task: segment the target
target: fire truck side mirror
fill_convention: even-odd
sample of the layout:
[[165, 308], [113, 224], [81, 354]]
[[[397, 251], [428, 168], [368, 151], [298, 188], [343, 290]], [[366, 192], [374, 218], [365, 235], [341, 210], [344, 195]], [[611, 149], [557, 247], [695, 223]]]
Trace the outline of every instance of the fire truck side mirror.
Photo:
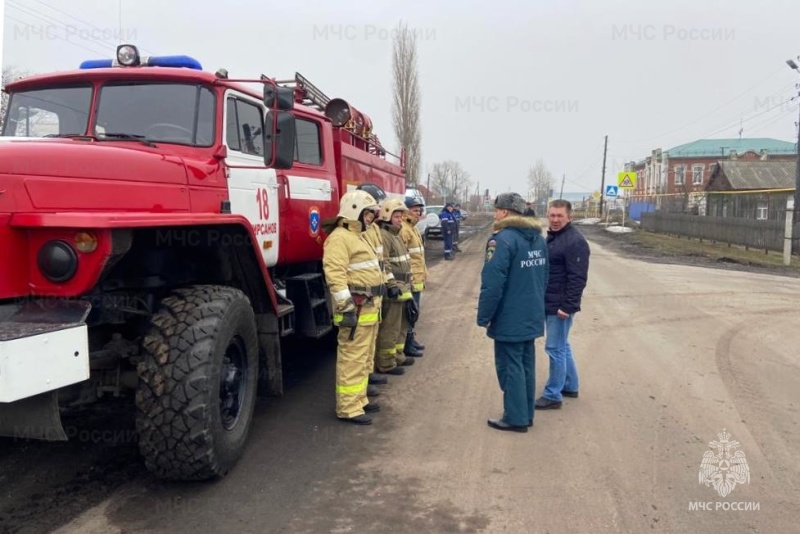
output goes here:
[[293, 110], [294, 104], [294, 88], [282, 87], [269, 83], [265, 83], [263, 100], [265, 105], [269, 110], [284, 111], [289, 111]]
[[264, 158], [265, 164], [268, 168], [283, 169], [290, 169], [293, 164], [295, 151], [296, 133], [295, 118], [290, 112], [270, 110], [266, 116], [264, 130]]

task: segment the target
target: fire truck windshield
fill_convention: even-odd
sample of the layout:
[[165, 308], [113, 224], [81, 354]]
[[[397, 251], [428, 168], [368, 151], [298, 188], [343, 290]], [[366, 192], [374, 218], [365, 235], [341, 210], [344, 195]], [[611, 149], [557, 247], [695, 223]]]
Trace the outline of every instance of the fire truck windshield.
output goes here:
[[92, 98], [91, 86], [69, 87], [56, 87], [12, 93], [3, 130], [3, 136], [32, 137], [57, 137], [90, 135], [101, 141], [118, 141], [143, 140], [151, 142], [172, 143], [207, 147], [213, 145], [215, 125], [215, 95], [209, 88], [195, 84], [153, 83], [109, 83], [99, 88], [95, 125], [87, 127]]

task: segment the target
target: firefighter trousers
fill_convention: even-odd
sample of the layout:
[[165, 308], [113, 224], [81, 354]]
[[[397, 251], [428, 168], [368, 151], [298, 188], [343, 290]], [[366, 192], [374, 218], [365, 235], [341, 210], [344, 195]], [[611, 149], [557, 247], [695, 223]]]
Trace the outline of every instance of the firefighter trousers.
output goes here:
[[394, 300], [384, 299], [383, 312], [383, 317], [380, 326], [377, 338], [377, 354], [375, 364], [375, 369], [379, 372], [385, 372], [391, 370], [404, 361], [405, 357], [403, 355], [401, 346], [399, 356], [397, 352], [398, 339], [401, 335], [402, 319], [404, 312], [404, 303]]
[[396, 350], [396, 356], [398, 360], [398, 365], [402, 363], [406, 357], [404, 352], [409, 334], [413, 337], [413, 330], [410, 325], [404, 308], [401, 315], [401, 324], [395, 344]]
[[369, 325], [359, 324], [352, 340], [350, 340], [351, 328], [347, 327], [339, 327], [336, 369], [336, 416], [342, 418], [351, 418], [365, 413], [364, 408], [367, 404], [367, 389], [369, 374], [373, 368], [377, 333], [380, 323]]

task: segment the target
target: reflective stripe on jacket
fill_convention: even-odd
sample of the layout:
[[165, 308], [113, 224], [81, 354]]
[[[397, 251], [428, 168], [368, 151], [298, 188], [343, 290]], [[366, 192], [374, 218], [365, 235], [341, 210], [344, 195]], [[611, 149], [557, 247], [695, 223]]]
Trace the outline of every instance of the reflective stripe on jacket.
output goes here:
[[[334, 301], [334, 322], [344, 312], [353, 310], [353, 305], [347, 306], [348, 300], [353, 297], [349, 286], [381, 286], [384, 282], [384, 273], [380, 268], [378, 258], [373, 248], [367, 240], [359, 222], [341, 219], [323, 244], [323, 269], [327, 284]], [[374, 324], [380, 321], [381, 296], [377, 296], [364, 303], [359, 319], [359, 324]]]
[[425, 260], [425, 253], [422, 238], [412, 219], [406, 217], [403, 221], [399, 236], [405, 245], [409, 253], [411, 260], [411, 265], [412, 283], [413, 291], [418, 292], [423, 290], [427, 277], [427, 268]]
[[405, 245], [399, 235], [400, 229], [389, 224], [381, 224], [381, 233], [383, 240], [384, 260], [389, 270], [393, 276], [393, 280], [389, 282], [389, 285], [397, 287], [401, 293], [397, 300], [402, 301], [412, 298], [411, 289], [411, 270], [410, 255]]

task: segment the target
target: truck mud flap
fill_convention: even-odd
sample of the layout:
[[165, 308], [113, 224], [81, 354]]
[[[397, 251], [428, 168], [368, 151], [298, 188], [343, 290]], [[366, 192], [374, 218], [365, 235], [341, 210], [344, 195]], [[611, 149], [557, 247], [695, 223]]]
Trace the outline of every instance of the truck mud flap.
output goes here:
[[0, 436], [21, 439], [29, 439], [51, 441], [67, 441], [67, 436], [62, 425], [59, 409], [57, 391], [51, 391], [11, 403], [0, 403]]

